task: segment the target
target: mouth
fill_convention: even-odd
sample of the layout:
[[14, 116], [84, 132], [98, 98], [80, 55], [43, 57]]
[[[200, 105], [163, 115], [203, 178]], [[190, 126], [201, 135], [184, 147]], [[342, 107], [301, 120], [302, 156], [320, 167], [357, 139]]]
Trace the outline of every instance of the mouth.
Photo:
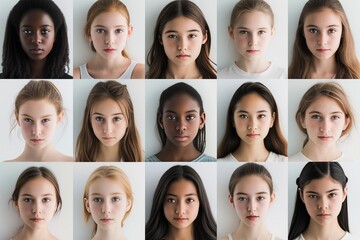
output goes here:
[[115, 51], [116, 51], [116, 49], [110, 48], [107, 48], [105, 49], [102, 50], [108, 53], [111, 53]]
[[36, 143], [40, 143], [44, 141], [44, 139], [30, 139], [31, 142]]
[[245, 51], [250, 54], [256, 54], [261, 51], [257, 50], [250, 50], [252, 49]]
[[190, 57], [190, 55], [186, 54], [180, 54], [175, 56], [180, 59], [185, 59]]
[[38, 55], [43, 53], [44, 51], [45, 50], [37, 47], [35, 48], [30, 49], [30, 53], [35, 54], [33, 55]]
[[327, 218], [331, 216], [331, 214], [318, 214], [317, 216], [321, 218]]
[[177, 135], [179, 136], [175, 136], [175, 139], [180, 142], [186, 141], [189, 137], [187, 136], [181, 135]]
[[253, 221], [258, 219], [259, 217], [260, 216], [250, 215], [246, 217], [248, 220]]
[[107, 223], [112, 221], [114, 219], [108, 218], [104, 218], [99, 220], [102, 222]]
[[318, 136], [319, 139], [322, 140], [327, 141], [325, 140], [330, 140], [334, 137], [330, 136]]
[[252, 133], [250, 134], [245, 135], [249, 138], [255, 138], [261, 135], [259, 134]]
[[30, 221], [35, 222], [39, 222], [45, 220], [42, 218], [30, 218]]
[[188, 220], [188, 218], [174, 218], [175, 221], [179, 222], [183, 222]]
[[316, 51], [321, 53], [325, 53], [331, 50], [329, 49], [316, 49]]

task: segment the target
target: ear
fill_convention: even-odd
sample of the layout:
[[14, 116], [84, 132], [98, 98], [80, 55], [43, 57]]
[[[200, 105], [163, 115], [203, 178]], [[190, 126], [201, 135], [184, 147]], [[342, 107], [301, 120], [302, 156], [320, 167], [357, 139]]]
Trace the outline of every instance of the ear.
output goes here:
[[157, 119], [158, 123], [163, 130], [164, 128], [162, 118], [162, 114], [157, 113], [159, 114], [157, 114]]
[[275, 193], [273, 192], [270, 196], [270, 207], [272, 205], [275, 200]]
[[276, 114], [274, 111], [271, 118], [270, 127], [270, 128], [273, 127], [274, 121], [275, 123]]
[[234, 202], [232, 197], [229, 193], [228, 198], [228, 200], [232, 207], [235, 208]]
[[13, 206], [18, 213], [19, 213], [19, 207], [17, 202], [13, 202], [13, 204], [12, 202]]
[[345, 119], [345, 123], [342, 130], [345, 131], [346, 130], [350, 123], [350, 121], [349, 117], [346, 117]]
[[18, 113], [15, 113], [15, 116], [17, 124], [20, 126], [19, 117]]
[[127, 213], [129, 211], [132, 205], [132, 201], [131, 200], [127, 200], [126, 211]]
[[57, 123], [61, 123], [61, 122], [63, 118], [65, 113], [64, 112], [63, 110], [62, 112], [58, 114], [57, 119]]
[[344, 193], [343, 199], [342, 202], [344, 202], [347, 196], [348, 188], [348, 186], [346, 185], [343, 191]]
[[203, 112], [200, 116], [200, 124], [199, 129], [201, 129], [205, 126], [206, 116], [205, 112]]
[[129, 24], [128, 29], [128, 37], [132, 37], [131, 36], [133, 32], [133, 25]]
[[304, 118], [300, 116], [300, 120], [302, 128], [305, 129], [306, 129], [306, 126]]
[[202, 44], [205, 44], [207, 40], [208, 36], [207, 30], [205, 34], [203, 37]]
[[234, 39], [234, 32], [232, 27], [230, 26], [228, 26], [228, 33], [230, 37], [230, 38]]
[[90, 213], [91, 215], [91, 210], [89, 204], [89, 200], [86, 198], [84, 198], [84, 203], [85, 207], [89, 214]]
[[274, 26], [271, 30], [271, 31], [270, 35], [273, 36], [275, 32], [275, 28]]

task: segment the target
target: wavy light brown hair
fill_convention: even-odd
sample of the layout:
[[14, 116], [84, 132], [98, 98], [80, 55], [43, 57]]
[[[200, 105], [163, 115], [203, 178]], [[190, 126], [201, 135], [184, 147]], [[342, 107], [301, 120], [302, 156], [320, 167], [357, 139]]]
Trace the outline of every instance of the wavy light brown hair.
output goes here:
[[[90, 39], [91, 37], [91, 26], [95, 18], [102, 13], [107, 12], [109, 12], [113, 11], [118, 12], [126, 18], [129, 27], [130, 23], [130, 15], [126, 6], [124, 3], [118, 0], [97, 0], [90, 8], [88, 11], [87, 16], [86, 23], [84, 27], [84, 35], [86, 39], [86, 40], [90, 41], [90, 45], [93, 52], [97, 52], [96, 51], [92, 42]], [[124, 48], [123, 52], [122, 50], [122, 55], [127, 58], [129, 58], [128, 54], [127, 53]]]
[[355, 45], [347, 18], [344, 10], [339, 0], [309, 0], [305, 5], [301, 13], [296, 32], [295, 42], [294, 42], [292, 59], [288, 71], [289, 75], [289, 79], [302, 79], [309, 78], [310, 66], [311, 68], [313, 57], [314, 57], [308, 48], [306, 42], [304, 35], [304, 23], [305, 19], [309, 14], [320, 11], [323, 9], [331, 9], [339, 18], [342, 24], [342, 38], [338, 49], [335, 54], [336, 64], [336, 74], [335, 78], [340, 79], [360, 79], [360, 64], [356, 56]]
[[346, 135], [350, 133], [352, 128], [354, 124], [354, 115], [352, 111], [351, 106], [343, 89], [338, 83], [332, 82], [326, 82], [324, 83], [318, 83], [309, 88], [303, 96], [299, 104], [298, 109], [295, 116], [297, 124], [300, 130], [306, 135], [306, 139], [304, 140], [303, 147], [306, 145], [309, 140], [309, 137], [305, 128], [303, 128], [302, 123], [305, 117], [306, 112], [310, 105], [320, 97], [325, 96], [333, 100], [335, 100], [342, 110], [344, 112], [345, 116], [349, 121], [347, 128], [342, 132], [341, 137]]
[[118, 151], [119, 157], [119, 161], [132, 162], [136, 162], [143, 161], [143, 159], [139, 134], [135, 124], [134, 114], [134, 110], [130, 95], [127, 89], [127, 86], [113, 80], [103, 82], [99, 82], [94, 86], [89, 94], [84, 113], [81, 131], [77, 139], [76, 150], [76, 161], [83, 162], [93, 162], [99, 151], [100, 145], [101, 143], [95, 135], [92, 128], [91, 119], [92, 110], [95, 103], [108, 99], [112, 99], [117, 103], [124, 114], [128, 126], [124, 135], [120, 142]]

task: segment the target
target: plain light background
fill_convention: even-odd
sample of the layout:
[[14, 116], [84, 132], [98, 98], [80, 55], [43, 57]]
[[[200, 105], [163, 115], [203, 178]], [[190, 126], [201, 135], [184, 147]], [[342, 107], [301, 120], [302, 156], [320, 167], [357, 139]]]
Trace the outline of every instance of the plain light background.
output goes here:
[[[289, 80], [289, 93], [288, 91], [289, 111], [289, 156], [291, 156], [300, 151], [301, 151], [303, 143], [306, 137], [306, 135], [300, 131], [295, 119], [295, 115], [299, 104], [302, 97], [309, 88], [319, 82], [326, 82], [326, 80], [321, 81], [311, 80]], [[360, 142], [360, 135], [359, 130], [357, 127], [359, 123], [358, 119], [360, 108], [359, 93], [358, 89], [360, 89], [360, 82], [355, 81], [351, 80], [336, 80], [336, 82], [340, 84], [348, 98], [348, 100], [352, 108], [355, 117], [354, 126], [350, 134], [346, 137], [342, 137], [338, 142], [338, 146], [343, 152], [346, 157], [350, 157], [351, 160], [359, 161], [358, 157], [360, 154], [359, 144]]]
[[[145, 33], [144, 29], [145, 25], [144, 19], [145, 11], [145, 4], [144, 0], [138, 0], [134, 1], [128, 0], [122, 1], [126, 6], [129, 12], [130, 17], [130, 21], [133, 26], [133, 32], [131, 37], [127, 40], [126, 49], [131, 59], [135, 60], [140, 63], [145, 63], [145, 47], [144, 45]], [[95, 54], [91, 49], [90, 45], [85, 38], [84, 33], [84, 27], [86, 23], [86, 19], [88, 11], [92, 5], [97, 1], [94, 0], [87, 0], [83, 1], [73, 1], [74, 13], [74, 66], [79, 66], [89, 61]]]
[[153, 198], [155, 190], [161, 177], [167, 170], [173, 166], [178, 165], [186, 165], [192, 167], [200, 176], [206, 191], [213, 217], [217, 222], [217, 208], [216, 197], [217, 191], [216, 187], [217, 183], [216, 163], [201, 163], [197, 162], [183, 164], [178, 162], [177, 163], [163, 162], [159, 163], [153, 162], [155, 163], [145, 163], [146, 165], [145, 173], [146, 179], [146, 187], [145, 191], [146, 197], [145, 209], [146, 223], [150, 216], [152, 205]]
[[[145, 125], [144, 121], [145, 117], [145, 103], [144, 99], [145, 91], [145, 80], [135, 80], [137, 81], [129, 80], [121, 80], [120, 83], [126, 85], [132, 101], [134, 109], [134, 116], [137, 129], [138, 129], [142, 146], [143, 150], [145, 146]], [[94, 80], [81, 79], [74, 81], [74, 138], [74, 152], [76, 148], [76, 142], [81, 129], [86, 102], [89, 94], [91, 90], [98, 81]]]
[[[245, 80], [225, 79], [220, 80], [222, 81], [218, 81], [217, 87], [218, 95], [217, 102], [218, 106], [217, 117], [218, 124], [217, 129], [217, 141], [219, 145], [225, 133], [227, 113], [230, 102], [233, 95], [240, 86], [245, 83], [250, 81]], [[288, 123], [287, 119], [288, 115], [288, 108], [287, 95], [288, 83], [287, 79], [277, 79], [275, 80], [264, 80], [258, 81], [265, 85], [271, 92], [274, 97], [278, 107], [279, 113], [280, 126], [283, 134], [287, 140], [288, 133]]]
[[[288, 60], [289, 64], [291, 63], [293, 48], [297, 28], [300, 15], [303, 8], [305, 4], [308, 0], [289, 0], [288, 3]], [[355, 45], [356, 54], [359, 60], [360, 54], [360, 45], [359, 47], [360, 39], [360, 30], [359, 32], [360, 26], [359, 16], [360, 2], [358, 1], [349, 1], [341, 0], [340, 2], [343, 7], [348, 20], [353, 37]]]
[[[17, 125], [11, 133], [10, 131], [13, 123], [12, 120], [15, 120], [13, 112], [14, 109], [15, 99], [20, 91], [30, 80], [0, 80], [0, 108], [3, 114], [0, 114], [0, 122], [4, 123], [0, 127], [0, 132], [3, 136], [0, 140], [0, 161], [8, 160], [16, 158], [23, 152], [25, 144], [24, 140], [23, 140], [20, 127]], [[73, 106], [72, 81], [64, 80], [52, 80], [52, 81], [61, 93], [63, 100], [63, 104], [65, 111], [65, 115], [62, 121], [62, 123], [57, 126], [55, 134], [53, 138], [53, 143], [57, 150], [67, 155], [73, 156], [73, 136], [72, 138], [73, 130]]]
[[40, 167], [47, 167], [55, 176], [58, 182], [60, 190], [60, 194], [62, 199], [62, 209], [58, 213], [54, 215], [52, 219], [49, 223], [49, 231], [60, 240], [66, 240], [73, 239], [73, 204], [72, 206], [73, 199], [72, 190], [73, 186], [72, 163], [20, 163], [0, 163], [0, 173], [1, 171], [0, 180], [0, 211], [2, 216], [0, 219], [0, 239], [9, 239], [15, 235], [21, 230], [23, 223], [19, 215], [13, 206], [11, 201], [9, 201], [14, 190], [16, 182], [20, 174], [26, 169], [33, 166]]
[[[266, 217], [265, 225], [270, 232], [281, 239], [287, 239], [287, 196], [287, 163], [258, 163], [267, 168], [271, 175], [273, 180], [275, 200], [270, 207]], [[239, 167], [245, 163], [218, 163], [217, 171], [218, 175], [217, 189], [218, 189], [217, 199], [218, 219], [218, 238], [226, 235], [226, 234], [234, 232], [240, 223], [240, 220], [236, 213], [235, 209], [231, 205], [228, 200], [229, 191], [228, 190], [228, 186], [232, 173]]]
[[109, 164], [99, 163], [74, 163], [74, 176], [78, 179], [74, 183], [73, 191], [74, 197], [74, 217], [74, 239], [79, 240], [86, 240], [91, 239], [91, 234], [92, 234], [94, 222], [90, 215], [89, 221], [86, 224], [83, 215], [83, 198], [84, 188], [87, 180], [93, 171], [100, 166], [116, 166], [125, 172], [129, 179], [131, 184], [133, 195], [133, 205], [130, 213], [124, 222], [123, 230], [128, 239], [144, 239], [145, 235], [145, 214], [144, 210], [145, 202], [145, 191], [144, 187], [145, 183], [145, 168], [144, 163], [113, 163]]
[[[287, 12], [283, 10], [287, 8], [288, 1], [272, 0], [265, 0], [271, 7], [274, 14], [274, 23], [275, 31], [264, 57], [276, 65], [286, 69], [288, 64], [287, 59]], [[228, 27], [230, 24], [231, 15], [233, 8], [238, 1], [230, 0], [218, 0], [217, 12], [218, 16], [217, 20], [218, 32], [217, 39], [218, 37], [218, 57], [217, 61], [218, 65], [218, 70], [231, 64], [238, 59], [239, 55], [236, 50], [234, 42], [230, 37], [228, 33]]]
[[[203, 13], [208, 24], [210, 29], [211, 38], [211, 42], [210, 59], [216, 63], [217, 57], [217, 41], [218, 36], [217, 31], [217, 5], [216, 0], [210, 0], [206, 1], [200, 0], [193, 0], [192, 2], [196, 4], [200, 8]], [[146, 35], [145, 50], [146, 48], [145, 59], [146, 59], [148, 53], [153, 43], [153, 36], [156, 23], [158, 17], [163, 8], [172, 1], [168, 0], [146, 0], [146, 21], [145, 25], [146, 31]], [[148, 65], [146, 65], [146, 72], [148, 68]]]
[[[66, 23], [67, 27], [68, 42], [69, 46], [69, 74], [72, 75], [73, 69], [73, 6], [71, 3], [70, 5], [68, 0], [57, 0], [53, 2], [55, 2], [62, 12], [65, 18]], [[1, 3], [0, 14], [0, 24], [2, 31], [0, 31], [0, 56], [2, 56], [3, 52], [3, 47], [5, 31], [6, 23], [9, 14], [11, 10], [18, 1], [19, 0], [10, 0], [8, 1], [2, 1]], [[0, 61], [2, 61], [2, 57], [1, 59]]]
[[[360, 191], [359, 187], [360, 178], [359, 171], [360, 167], [360, 163], [341, 162], [340, 164], [348, 178], [348, 195], [347, 193], [348, 212], [350, 233], [355, 234], [355, 239], [359, 239], [360, 235], [360, 215], [358, 214], [360, 210], [359, 206], [360, 196]], [[306, 163], [294, 162], [289, 162], [288, 165], [288, 226], [289, 229], [294, 211], [294, 207], [296, 198], [296, 193], [297, 189], [296, 180], [299, 176], [302, 170]]]
[[146, 151], [145, 153], [146, 157], [158, 153], [162, 148], [156, 125], [156, 116], [161, 93], [167, 88], [178, 82], [184, 82], [190, 85], [196, 89], [202, 98], [204, 109], [206, 116], [206, 120], [205, 124], [206, 128], [206, 147], [204, 153], [212, 157], [216, 157], [216, 116], [217, 112], [216, 101], [216, 80], [187, 80], [183, 81], [173, 80], [146, 80], [146, 124], [145, 122], [146, 130]]

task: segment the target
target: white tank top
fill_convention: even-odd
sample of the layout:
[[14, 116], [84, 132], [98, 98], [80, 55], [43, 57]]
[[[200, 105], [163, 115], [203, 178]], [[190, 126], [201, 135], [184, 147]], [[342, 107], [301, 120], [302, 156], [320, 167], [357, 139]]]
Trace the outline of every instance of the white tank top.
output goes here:
[[[227, 236], [228, 240], [233, 240], [231, 233], [230, 232]], [[271, 240], [275, 240], [275, 237], [272, 233]]]
[[[134, 69], [137, 63], [136, 61], [132, 60], [129, 66], [125, 71], [118, 79], [131, 79], [131, 76]], [[94, 78], [90, 76], [87, 70], [87, 64], [84, 64], [79, 67], [80, 69], [80, 78], [83, 79], [92, 79]]]

